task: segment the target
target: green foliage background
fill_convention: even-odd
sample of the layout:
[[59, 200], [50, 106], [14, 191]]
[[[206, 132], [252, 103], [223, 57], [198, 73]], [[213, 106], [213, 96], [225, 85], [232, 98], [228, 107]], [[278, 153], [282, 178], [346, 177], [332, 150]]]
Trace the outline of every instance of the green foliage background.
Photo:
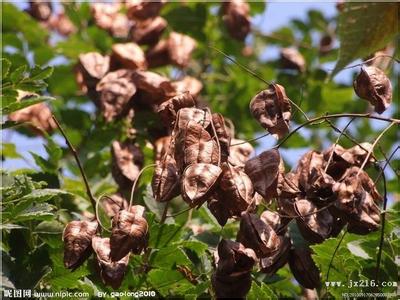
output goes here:
[[[394, 4], [381, 5], [378, 9], [368, 6], [354, 9], [351, 17], [364, 16], [362, 9], [368, 9], [368, 20], [379, 21], [380, 25], [373, 34], [378, 38], [367, 43], [362, 35], [369, 23], [364, 21], [353, 25], [356, 37], [347, 34], [343, 22], [339, 34], [343, 47], [321, 57], [315, 36], [322, 37], [338, 21], [336, 17], [328, 19], [320, 11], [310, 10], [306, 20], [288, 20], [287, 25], [266, 36], [257, 26], [252, 35], [251, 42], [254, 52], [249, 56], [242, 56], [243, 44], [229, 37], [216, 11], [219, 3], [184, 3], [171, 3], [166, 5], [161, 14], [169, 23], [169, 29], [190, 35], [199, 42], [192, 63], [184, 73], [200, 79], [204, 85], [201, 96], [215, 112], [219, 112], [233, 121], [238, 137], [251, 138], [263, 131], [248, 110], [249, 101], [259, 91], [266, 88], [265, 84], [208, 47], [211, 45], [223, 51], [267, 80], [276, 82], [284, 86], [290, 99], [298, 103], [309, 116], [318, 116], [328, 113], [363, 113], [367, 111], [367, 101], [356, 99], [351, 82], [339, 83], [329, 79], [329, 74], [322, 69], [322, 64], [338, 62], [335, 73], [355, 59], [371, 54], [387, 42], [395, 40], [397, 57], [399, 51], [397, 26], [391, 27], [392, 19], [379, 17], [384, 11], [389, 17], [398, 6]], [[95, 196], [116, 191], [116, 186], [110, 174], [110, 145], [113, 140], [123, 138], [126, 124], [119, 122], [107, 124], [87, 107], [90, 99], [78, 94], [73, 74], [73, 68], [80, 53], [95, 51], [107, 54], [115, 40], [106, 32], [95, 26], [90, 14], [89, 4], [64, 4], [66, 13], [80, 31], [49, 46], [47, 42], [51, 35], [28, 15], [9, 3], [2, 3], [2, 116], [32, 104], [47, 101], [78, 151]], [[56, 291], [61, 290], [86, 291], [93, 295], [98, 291], [110, 291], [97, 276], [91, 259], [76, 271], [71, 272], [63, 267], [61, 234], [65, 224], [91, 210], [79, 172], [71, 154], [64, 144], [57, 143], [55, 135], [42, 138], [48, 155], [44, 157], [31, 153], [37, 167], [2, 172], [2, 288], [24, 288]], [[146, 205], [150, 232], [150, 246], [153, 250], [149, 257], [137, 256], [131, 257], [129, 268], [120, 290], [155, 290], [161, 297], [179, 296], [189, 299], [212, 296], [209, 291], [213, 260], [212, 253], [220, 238], [235, 238], [239, 222], [230, 222], [222, 229], [205, 207], [167, 220], [166, 224], [158, 224], [163, 207], [153, 200], [149, 186], [151, 175], [149, 171], [141, 180], [135, 202]], [[376, 232], [366, 236], [346, 234], [332, 262], [329, 280], [346, 282], [350, 279], [373, 279], [380, 233]], [[255, 271], [253, 285], [247, 299], [262, 299], [299, 296], [302, 292], [286, 266], [271, 278]], [[388, 210], [380, 280], [397, 281], [397, 266], [394, 261], [399, 252], [398, 226], [398, 201]], [[281, 70], [277, 61], [261, 61], [260, 54], [271, 45], [281, 47], [297, 45], [307, 62], [307, 71], [303, 74]], [[321, 149], [334, 142], [338, 134], [325, 123], [312, 127], [304, 134], [296, 134], [285, 143], [285, 149]], [[153, 161], [153, 151], [148, 142], [150, 129], [155, 130], [160, 122], [151, 112], [140, 112], [135, 117], [133, 125], [138, 131], [137, 140], [144, 151], [146, 164]], [[334, 250], [342, 235], [312, 247], [315, 253], [313, 257], [320, 269], [324, 280]], [[371, 121], [364, 119], [353, 121], [350, 132], [356, 141], [372, 142], [382, 128]], [[388, 156], [398, 145], [398, 132], [394, 128], [381, 140], [380, 147]], [[388, 70], [394, 86], [394, 102], [388, 114], [398, 118], [398, 66]], [[22, 158], [11, 141], [2, 144], [2, 159]], [[17, 89], [39, 92], [42, 95], [21, 103], [15, 102]], [[390, 199], [398, 199], [398, 178], [392, 174], [387, 184]], [[29, 138], [30, 134], [25, 127], [3, 119], [2, 129], [17, 130]], [[345, 288], [322, 288], [317, 292], [324, 297], [340, 297]], [[188, 267], [196, 278], [197, 284], [192, 283], [176, 269], [182, 265]], [[181, 199], [173, 199], [170, 213], [181, 211], [185, 206]], [[261, 13], [266, 9], [264, 3], [251, 3], [252, 15]], [[188, 220], [207, 230], [196, 236], [187, 224]], [[171, 67], [164, 67], [154, 70], [169, 76], [178, 72]], [[292, 123], [292, 128], [305, 121], [298, 111]], [[145, 259], [151, 270], [146, 274], [140, 271]], [[399, 169], [399, 156], [391, 161], [392, 168]], [[353, 146], [344, 136], [340, 143], [344, 146]], [[350, 291], [371, 291], [370, 286]], [[50, 67], [57, 57], [62, 63]], [[383, 153], [376, 151], [377, 159], [383, 159]], [[396, 288], [384, 288], [385, 292], [393, 292]], [[343, 128], [343, 121], [338, 120], [336, 125]], [[260, 142], [258, 150], [265, 150]], [[371, 176], [377, 176], [372, 170]]]

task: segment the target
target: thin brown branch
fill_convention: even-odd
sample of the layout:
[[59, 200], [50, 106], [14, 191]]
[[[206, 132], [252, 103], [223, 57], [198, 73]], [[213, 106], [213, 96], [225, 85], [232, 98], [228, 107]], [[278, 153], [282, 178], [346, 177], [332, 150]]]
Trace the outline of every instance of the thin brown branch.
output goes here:
[[86, 174], [85, 174], [84, 170], [77, 153], [74, 147], [71, 143], [67, 136], [62, 127], [55, 116], [53, 114], [52, 117], [61, 133], [63, 136], [68, 146], [74, 157], [79, 169], [86, 188], [86, 192], [88, 197], [90, 201], [95, 214], [96, 219], [97, 218], [96, 209], [96, 201], [91, 191]]
[[[395, 61], [395, 62], [400, 63], [400, 60], [397, 58], [390, 55], [382, 54], [383, 55], [378, 55], [362, 62], [363, 63], [356, 64], [343, 68], [344, 69], [348, 69], [360, 66], [362, 66], [378, 58], [382, 57], [386, 57], [390, 58]], [[333, 71], [333, 68], [332, 70], [329, 71]]]
[[394, 149], [394, 150], [386, 160], [386, 161], [385, 165], [381, 168], [380, 172], [377, 177], [375, 181], [375, 186], [376, 184], [379, 180], [383, 173], [385, 169], [389, 164], [390, 160], [392, 159], [394, 155], [400, 148], [400, 146], [399, 146]]
[[329, 280], [329, 276], [330, 270], [331, 269], [334, 258], [343, 240], [347, 233], [347, 229], [343, 234], [333, 253], [329, 264], [328, 266], [326, 278], [326, 282], [330, 281]]

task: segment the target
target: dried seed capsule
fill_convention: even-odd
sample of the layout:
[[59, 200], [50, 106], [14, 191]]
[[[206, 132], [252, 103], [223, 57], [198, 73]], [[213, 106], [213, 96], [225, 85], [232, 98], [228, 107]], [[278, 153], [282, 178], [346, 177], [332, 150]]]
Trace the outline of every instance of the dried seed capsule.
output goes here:
[[110, 238], [110, 243], [111, 247], [110, 256], [112, 261], [117, 261], [121, 259], [131, 252], [135, 254], [140, 254], [147, 245], [148, 233], [148, 225], [146, 219], [143, 217], [145, 208], [139, 205], [135, 205], [130, 208], [130, 210], [120, 210], [114, 217], [112, 223], [112, 232]]
[[203, 84], [197, 79], [193, 77], [187, 76], [186, 75], [183, 79], [176, 81], [175, 80], [172, 84], [176, 90], [177, 94], [183, 93], [188, 91], [192, 95], [196, 98], [200, 93], [203, 87]]
[[136, 22], [132, 28], [130, 34], [133, 41], [141, 45], [143, 44], [150, 45], [157, 43], [160, 37], [164, 31], [167, 26], [167, 22], [164, 18], [160, 17], [155, 17], [157, 18], [145, 20], [140, 22]]
[[66, 14], [63, 12], [61, 12], [56, 15], [52, 15], [49, 20], [48, 24], [52, 30], [56, 30], [59, 34], [64, 36], [68, 36], [77, 31], [77, 29]]
[[223, 226], [227, 223], [228, 220], [231, 216], [230, 211], [226, 209], [226, 203], [224, 202], [224, 198], [219, 196], [218, 194], [214, 193], [215, 194], [211, 198], [207, 200], [207, 206], [210, 211], [217, 220], [220, 225]]
[[196, 102], [192, 95], [188, 91], [178, 95], [161, 104], [158, 109], [157, 112], [164, 123], [167, 127], [173, 128], [177, 115], [177, 113], [181, 108], [188, 107], [192, 107], [196, 106]]
[[245, 171], [252, 181], [254, 186], [254, 189], [267, 200], [277, 195], [276, 187], [277, 189], [278, 176], [281, 171], [280, 169], [281, 159], [279, 152], [276, 148], [271, 150], [262, 152], [261, 154], [247, 161], [245, 165]]
[[242, 171], [240, 167], [235, 167], [231, 166], [227, 163], [223, 163], [221, 166], [222, 170], [222, 175], [220, 180], [220, 184], [218, 192], [220, 194], [218, 198], [222, 199], [225, 204], [225, 209], [229, 211], [230, 216], [236, 216], [240, 217], [243, 211], [247, 210], [253, 199], [254, 193], [253, 185], [249, 177]]
[[[220, 114], [218, 113], [214, 113], [213, 115], [212, 113], [212, 118], [213, 126], [214, 126], [221, 150], [221, 161], [225, 162], [228, 161], [229, 153], [230, 155], [230, 147], [231, 137], [229, 134], [225, 125], [224, 117]], [[214, 136], [213, 130], [210, 130], [210, 134]]]
[[132, 80], [132, 70], [121, 69], [114, 72], [108, 73], [97, 85], [96, 90], [100, 96], [100, 108], [106, 121], [110, 122], [127, 114], [131, 108], [129, 104], [130, 101], [136, 92], [136, 87]]
[[291, 242], [290, 238], [286, 235], [284, 236], [280, 236], [281, 241], [280, 245], [280, 249], [272, 255], [264, 258], [260, 259], [260, 271], [264, 273], [268, 276], [272, 276], [274, 274], [287, 263], [289, 256], [291, 246]]
[[281, 245], [281, 240], [269, 224], [266, 223], [262, 220], [255, 214], [243, 212], [241, 216], [240, 227], [237, 237], [237, 241], [241, 242], [245, 246], [254, 250], [257, 255], [257, 257], [262, 258], [275, 254], [279, 249]]
[[153, 195], [156, 201], [161, 202], [166, 202], [179, 195], [180, 190], [179, 183], [179, 176], [177, 167], [175, 159], [168, 152], [158, 164], [157, 162], [156, 166], [152, 180], [152, 185]]
[[306, 195], [308, 199], [316, 204], [324, 207], [327, 203], [331, 202], [333, 194], [333, 186], [336, 181], [321, 168], [314, 168], [311, 172], [309, 179], [308, 188], [306, 191]]
[[156, 17], [159, 13], [162, 7], [166, 1], [164, 0], [153, 1], [131, 0], [127, 0], [126, 2], [127, 14], [130, 19], [138, 20], [142, 20]]
[[126, 15], [119, 12], [121, 9], [121, 5], [117, 3], [91, 3], [91, 12], [94, 20], [97, 26], [111, 33], [113, 37], [122, 38], [126, 38], [128, 35], [131, 25], [132, 25]]
[[182, 177], [181, 189], [182, 193], [182, 198], [192, 207], [198, 206], [202, 205], [213, 192], [216, 187], [219, 178], [222, 172], [221, 168], [217, 166], [211, 164], [201, 163], [193, 164], [187, 167], [184, 171]]
[[320, 39], [319, 48], [319, 52], [321, 55], [325, 55], [331, 51], [332, 49], [334, 40], [332, 36], [328, 34], [321, 37], [323, 38]]
[[295, 201], [295, 211], [298, 217], [296, 218], [297, 224], [302, 235], [305, 239], [313, 243], [320, 243], [329, 237], [332, 231], [333, 224], [334, 220], [332, 216], [327, 209], [319, 211], [318, 212], [318, 208], [313, 204], [307, 200], [304, 199]]
[[167, 100], [176, 95], [175, 89], [169, 79], [154, 72], [146, 71], [136, 71], [133, 75], [133, 80], [138, 89], [144, 92], [146, 96], [146, 100], [150, 104], [159, 104]]
[[360, 72], [353, 83], [355, 92], [359, 97], [364, 99], [370, 102], [374, 107], [376, 112], [380, 114], [384, 112], [388, 108], [392, 101], [392, 86], [390, 81], [383, 71], [373, 66], [368, 66], [370, 67], [362, 68]]
[[239, 0], [231, 0], [222, 4], [223, 19], [226, 26], [230, 35], [234, 38], [238, 40], [243, 41], [250, 32], [251, 28], [250, 15], [249, 16], [250, 9], [249, 5], [245, 1]]
[[127, 43], [123, 44], [114, 44], [112, 47], [112, 52], [111, 59], [115, 69], [120, 67], [128, 69], [137, 70], [135, 69], [143, 70], [147, 68], [147, 65], [143, 50], [135, 43]]
[[158, 139], [154, 142], [154, 151], [155, 155], [154, 160], [156, 164], [161, 162], [166, 154], [168, 153], [171, 146], [170, 144], [171, 142], [171, 136], [166, 136]]
[[100, 276], [104, 284], [109, 285], [114, 289], [119, 288], [121, 284], [124, 277], [125, 273], [129, 260], [129, 253], [119, 261], [112, 261], [110, 257], [110, 238], [102, 238], [97, 236], [92, 238], [92, 246], [95, 253], [98, 265]]
[[131, 141], [128, 140], [124, 142], [114, 141], [111, 148], [112, 160], [112, 174], [114, 179], [117, 183], [122, 189], [129, 189], [137, 177], [143, 164], [143, 154], [139, 147]]
[[52, 11], [52, 6], [51, 2], [47, 2], [43, 1], [33, 0], [34, 1], [29, 1], [29, 7], [27, 11], [32, 17], [40, 21], [46, 21], [51, 17]]
[[231, 141], [230, 150], [230, 154], [228, 159], [230, 164], [237, 166], [243, 167], [250, 157], [254, 152], [254, 150], [253, 146], [249, 143], [239, 139], [236, 139], [232, 138]]
[[310, 289], [318, 288], [321, 285], [319, 271], [313, 260], [311, 256], [311, 252], [309, 248], [295, 248], [290, 250], [289, 259], [289, 265], [292, 272], [296, 280], [304, 287]]
[[172, 32], [168, 38], [168, 42], [169, 56], [172, 63], [179, 67], [183, 68], [187, 67], [191, 59], [192, 52], [193, 52], [197, 45], [196, 41], [192, 38], [186, 35], [174, 32]]
[[104, 210], [109, 217], [114, 217], [120, 210], [129, 208], [128, 207], [128, 203], [127, 201], [121, 193], [116, 193], [110, 196], [104, 197], [103, 197], [101, 201], [101, 205]]
[[151, 47], [146, 50], [145, 55], [147, 63], [149, 68], [154, 68], [158, 67], [165, 66], [171, 63], [169, 54], [168, 41], [166, 40], [160, 40], [158, 43]]
[[183, 108], [178, 111], [177, 118], [177, 127], [178, 129], [185, 128], [185, 127], [189, 121], [192, 121], [202, 125], [203, 128], [207, 128], [210, 125], [211, 121], [211, 115], [205, 110], [200, 109], [191, 107], [193, 108]]
[[80, 54], [78, 59], [78, 63], [75, 69], [75, 75], [77, 83], [81, 91], [86, 94], [94, 101], [96, 105], [99, 105], [99, 96], [96, 90], [96, 86], [100, 80], [104, 77], [109, 70], [110, 64], [110, 60], [109, 56], [103, 56], [96, 52], [88, 52], [90, 53]]
[[291, 110], [290, 101], [286, 94], [283, 86], [276, 84], [271, 84], [267, 89], [257, 94], [250, 102], [250, 110], [255, 119], [260, 123], [262, 127], [268, 130], [272, 134], [276, 134], [280, 138], [288, 132], [289, 128], [289, 123], [291, 116]]
[[301, 158], [296, 169], [296, 173], [298, 177], [299, 181], [298, 185], [301, 190], [305, 192], [309, 189], [312, 183], [310, 180], [311, 173], [314, 172], [314, 169], [320, 169], [324, 167], [325, 162], [322, 154], [313, 150], [311, 150], [304, 154]]
[[64, 249], [64, 264], [66, 268], [74, 270], [80, 266], [90, 255], [92, 251], [91, 242], [92, 244], [92, 239], [96, 233], [99, 224], [95, 221], [72, 221], [66, 225], [63, 233]]
[[304, 58], [297, 49], [291, 48], [283, 48], [280, 53], [281, 57], [281, 62], [283, 67], [289, 69], [294, 69], [300, 71], [300, 72], [304, 72], [306, 68], [306, 63]]

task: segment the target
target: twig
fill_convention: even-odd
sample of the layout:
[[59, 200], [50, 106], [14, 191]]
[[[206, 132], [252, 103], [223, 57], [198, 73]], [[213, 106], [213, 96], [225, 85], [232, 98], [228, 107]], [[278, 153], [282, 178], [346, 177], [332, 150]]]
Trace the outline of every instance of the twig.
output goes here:
[[352, 122], [353, 122], [355, 118], [353, 117], [340, 132], [340, 133], [336, 140], [334, 144], [330, 155], [325, 168], [324, 172], [326, 173], [327, 171], [334, 154], [335, 149], [340, 139], [346, 130]]
[[333, 261], [334, 258], [344, 238], [347, 233], [347, 229], [343, 234], [333, 253], [329, 264], [328, 267], [326, 278], [326, 281], [329, 281], [329, 275], [330, 271]]
[[184, 213], [191, 210], [192, 208], [193, 210], [193, 207], [189, 207], [185, 209], [178, 212], [174, 214], [166, 215], [165, 219], [166, 218], [175, 217]]
[[267, 136], [271, 134], [268, 132], [256, 138], [254, 138], [233, 144], [230, 145], [230, 147], [241, 145], [247, 143], [258, 140]]
[[366, 159], [365, 157], [364, 161], [358, 171], [357, 175], [359, 175], [369, 160], [370, 157], [373, 150], [379, 141], [383, 136], [395, 123], [393, 122], [383, 130], [375, 140], [367, 154]]
[[400, 146], [398, 146], [390, 155], [386, 160], [386, 162], [382, 169], [381, 167], [381, 169], [380, 172], [377, 177], [374, 183], [375, 184], [376, 184], [382, 175], [384, 171], [388, 164], [390, 164], [390, 161], [394, 155], [400, 148]]
[[381, 214], [381, 220], [382, 224], [381, 229], [381, 233], [379, 247], [377, 258], [376, 271], [375, 276], [375, 280], [378, 281], [380, 268], [382, 251], [383, 247], [384, 238], [385, 222], [386, 213], [387, 201], [387, 193], [386, 178], [383, 170], [382, 175], [384, 191], [384, 194], [383, 211]]
[[[390, 158], [389, 160], [386, 154], [383, 150], [381, 146], [378, 146], [378, 148], [383, 156], [388, 165], [392, 168], [393, 172], [399, 177], [400, 175], [399, 170], [392, 166], [391, 162], [390, 164]], [[397, 151], [396, 149], [400, 148], [399, 147], [399, 146], [394, 150]]]
[[157, 165], [155, 164], [151, 164], [147, 166], [143, 168], [142, 168], [137, 177], [132, 186], [131, 192], [129, 206], [128, 208], [129, 212], [132, 206], [134, 193], [137, 183], [138, 182], [141, 175], [145, 170], [151, 167], [155, 167]]
[[52, 117], [61, 133], [63, 136], [69, 148], [73, 155], [78, 166], [83, 180], [86, 188], [86, 192], [95, 213], [95, 218], [97, 218], [96, 209], [96, 201], [93, 195], [89, 186], [88, 180], [85, 173], [77, 153], [60, 124], [54, 115], [52, 115]]
[[[343, 68], [344, 69], [348, 69], [360, 66], [362, 66], [368, 63], [369, 62], [381, 57], [388, 57], [395, 61], [395, 62], [400, 63], [400, 60], [395, 57], [389, 55], [381, 54], [383, 55], [378, 55], [362, 62], [363, 63], [356, 64]], [[333, 71], [333, 69], [329, 70], [327, 71]]]
[[98, 207], [100, 202], [102, 198], [107, 198], [111, 199], [111, 198], [105, 195], [101, 195], [98, 199], [96, 203], [95, 210], [96, 213], [95, 214], [97, 217], [97, 221], [101, 227], [103, 229], [108, 232], [112, 232], [106, 228], [102, 223], [100, 219], [100, 217], [98, 211]]

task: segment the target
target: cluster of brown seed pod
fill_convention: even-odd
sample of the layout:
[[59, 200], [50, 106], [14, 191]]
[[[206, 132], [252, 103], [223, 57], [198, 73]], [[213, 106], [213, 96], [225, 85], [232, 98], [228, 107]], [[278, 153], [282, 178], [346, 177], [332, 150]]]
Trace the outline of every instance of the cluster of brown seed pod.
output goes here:
[[65, 267], [73, 270], [77, 268], [94, 252], [95, 254], [97, 270], [104, 284], [109, 285], [115, 289], [120, 286], [127, 268], [130, 253], [140, 255], [147, 246], [148, 234], [148, 225], [144, 215], [144, 207], [139, 205], [135, 205], [131, 207], [120, 209], [114, 216], [112, 220], [112, 229], [110, 237], [101, 237], [99, 233], [99, 225], [96, 220], [90, 221], [73, 221], [67, 224], [63, 232], [64, 250], [64, 263]]

